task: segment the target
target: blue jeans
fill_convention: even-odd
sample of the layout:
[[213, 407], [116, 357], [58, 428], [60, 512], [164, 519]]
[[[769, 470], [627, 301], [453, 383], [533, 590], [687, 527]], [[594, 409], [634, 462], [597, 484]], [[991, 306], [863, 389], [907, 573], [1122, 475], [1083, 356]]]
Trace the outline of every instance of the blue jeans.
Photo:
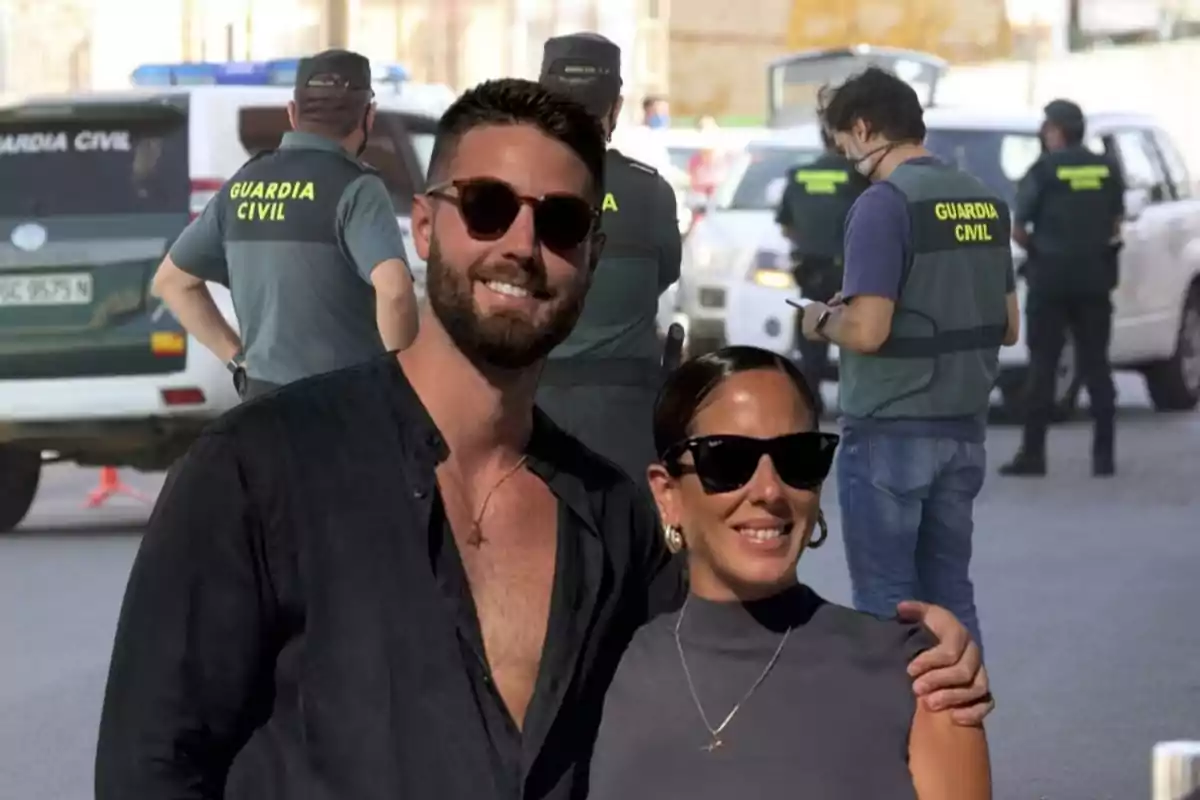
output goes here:
[[899, 601], [914, 599], [940, 605], [954, 613], [983, 648], [969, 568], [972, 551], [973, 503], [982, 487], [986, 468], [985, 444], [945, 438], [911, 436], [849, 430], [843, 438], [837, 469], [844, 544], [852, 585], [854, 606], [863, 611], [892, 618]]

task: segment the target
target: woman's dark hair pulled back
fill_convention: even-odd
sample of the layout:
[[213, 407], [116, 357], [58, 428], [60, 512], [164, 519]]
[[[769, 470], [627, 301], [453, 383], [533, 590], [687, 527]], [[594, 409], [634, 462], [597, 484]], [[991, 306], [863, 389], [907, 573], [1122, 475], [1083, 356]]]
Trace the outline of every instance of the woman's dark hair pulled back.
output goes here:
[[[799, 369], [788, 359], [776, 353], [757, 347], [735, 345], [727, 346], [687, 361], [670, 374], [657, 396], [654, 412], [654, 440], [656, 451], [660, 458], [673, 446], [688, 438], [694, 419], [707, 398], [731, 376], [750, 371], [774, 369], [784, 373], [792, 381], [808, 409], [815, 412], [817, 406], [813, 392]], [[819, 427], [819, 421], [814, 413], [814, 430]]]

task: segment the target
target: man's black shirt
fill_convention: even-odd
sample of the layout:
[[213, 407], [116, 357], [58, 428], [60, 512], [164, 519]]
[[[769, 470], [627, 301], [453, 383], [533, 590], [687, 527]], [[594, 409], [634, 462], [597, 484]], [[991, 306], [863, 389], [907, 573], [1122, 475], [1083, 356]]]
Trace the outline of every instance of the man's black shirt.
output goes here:
[[438, 502], [435, 467], [448, 454], [444, 442], [395, 360], [392, 355], [361, 366], [305, 380], [236, 409], [202, 436], [173, 470], [161, 494], [133, 568], [118, 626], [99, 737], [96, 772], [96, 799], [172, 798], [395, 800], [583, 797], [587, 764], [608, 684], [633, 631], [657, 611], [678, 602], [681, 583], [665, 554], [652, 507], [630, 480], [537, 414], [526, 454], [528, 467], [546, 482], [559, 501], [558, 553], [543, 660], [522, 733], [518, 732], [491, 683], [465, 573]]

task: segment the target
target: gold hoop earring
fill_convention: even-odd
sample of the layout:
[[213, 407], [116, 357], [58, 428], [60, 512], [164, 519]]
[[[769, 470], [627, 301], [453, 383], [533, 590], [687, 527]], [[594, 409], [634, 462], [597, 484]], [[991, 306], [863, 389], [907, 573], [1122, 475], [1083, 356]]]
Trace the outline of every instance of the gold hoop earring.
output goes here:
[[666, 526], [663, 533], [666, 546], [670, 553], [675, 554], [681, 551], [684, 547], [684, 543], [681, 531], [678, 526]]
[[828, 536], [828, 526], [822, 510], [818, 510], [817, 525], [819, 533], [816, 537], [811, 537], [807, 545], [808, 548], [816, 549], [820, 547], [826, 540]]

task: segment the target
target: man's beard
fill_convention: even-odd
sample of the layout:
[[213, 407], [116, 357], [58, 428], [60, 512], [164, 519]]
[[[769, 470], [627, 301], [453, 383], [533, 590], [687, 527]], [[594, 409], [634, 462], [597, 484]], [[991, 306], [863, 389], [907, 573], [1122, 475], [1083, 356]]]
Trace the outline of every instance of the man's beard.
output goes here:
[[[475, 263], [465, 275], [447, 267], [441, 257], [440, 248], [436, 239], [431, 242], [426, 274], [426, 293], [431, 309], [459, 350], [474, 363], [504, 370], [517, 370], [529, 367], [543, 359], [569, 335], [581, 313], [586, 292], [582, 284], [558, 299], [549, 318], [539, 323], [518, 314], [500, 312], [481, 317], [475, 306], [473, 295], [474, 274], [481, 266]], [[534, 291], [544, 286], [545, 273], [541, 265], [530, 263], [522, 268], [535, 274]]]

